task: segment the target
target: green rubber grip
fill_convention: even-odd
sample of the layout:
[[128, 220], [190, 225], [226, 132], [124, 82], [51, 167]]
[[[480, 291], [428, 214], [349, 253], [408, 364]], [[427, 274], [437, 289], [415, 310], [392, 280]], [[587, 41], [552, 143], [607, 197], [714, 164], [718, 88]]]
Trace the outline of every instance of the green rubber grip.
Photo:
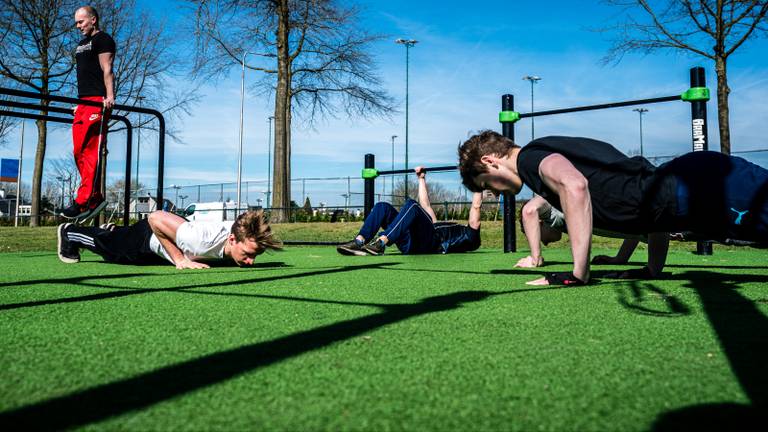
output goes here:
[[710, 90], [706, 87], [692, 87], [681, 94], [681, 99], [688, 102], [701, 101], [708, 101], [710, 98]]
[[515, 111], [501, 111], [499, 114], [499, 122], [504, 123], [512, 123], [516, 122], [520, 120], [520, 113]]
[[365, 179], [374, 179], [379, 176], [378, 171], [376, 168], [375, 168], [363, 168], [362, 171], [362, 178]]

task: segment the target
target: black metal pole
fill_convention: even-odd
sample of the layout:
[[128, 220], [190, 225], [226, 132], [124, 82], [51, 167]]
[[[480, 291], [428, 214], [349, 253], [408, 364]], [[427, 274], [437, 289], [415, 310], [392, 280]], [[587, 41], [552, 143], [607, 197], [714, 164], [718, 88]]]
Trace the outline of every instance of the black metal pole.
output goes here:
[[[504, 203], [503, 213], [504, 239], [504, 253], [516, 252], [515, 214], [515, 195], [506, 191], [503, 195]], [[502, 96], [502, 111], [514, 111], [514, 96], [510, 94], [506, 94]], [[502, 135], [514, 141], [514, 123], [505, 121], [502, 125]]]
[[[367, 217], [370, 213], [372, 209], [374, 204], [375, 178], [364, 178], [364, 216]], [[364, 163], [364, 168], [375, 168], [375, 156], [372, 154], [365, 154]]]
[[[708, 135], [707, 120], [706, 101], [702, 100], [691, 101], [692, 148], [693, 151], [704, 151], [708, 150]], [[698, 87], [706, 87], [705, 71], [703, 67], [695, 67], [690, 69], [690, 84], [691, 88]], [[712, 241], [703, 241], [699, 240], [697, 244], [696, 254], [701, 255], [713, 255]]]

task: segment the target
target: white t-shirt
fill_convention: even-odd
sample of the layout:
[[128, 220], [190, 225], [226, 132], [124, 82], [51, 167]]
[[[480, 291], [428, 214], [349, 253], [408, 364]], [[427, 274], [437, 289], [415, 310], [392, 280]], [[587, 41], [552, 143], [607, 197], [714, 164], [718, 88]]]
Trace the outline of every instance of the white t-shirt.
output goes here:
[[[194, 261], [219, 261], [224, 259], [224, 247], [234, 221], [218, 222], [193, 222], [185, 222], [180, 225], [176, 233], [176, 245], [186, 257]], [[173, 263], [173, 261], [156, 236], [153, 233], [150, 239], [150, 247], [152, 251]]]

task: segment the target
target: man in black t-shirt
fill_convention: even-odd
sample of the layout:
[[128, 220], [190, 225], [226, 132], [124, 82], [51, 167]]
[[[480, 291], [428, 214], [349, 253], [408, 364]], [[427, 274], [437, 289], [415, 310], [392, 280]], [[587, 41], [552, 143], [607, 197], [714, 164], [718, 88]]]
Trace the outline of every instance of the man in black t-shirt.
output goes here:
[[[420, 166], [415, 168], [418, 179], [418, 196], [419, 202], [409, 199], [404, 203], [399, 212], [390, 204], [385, 202], [378, 202], [367, 217], [356, 238], [337, 247], [337, 251], [343, 255], [383, 255], [387, 245], [395, 244], [403, 254], [424, 254], [468, 252], [476, 250], [480, 245], [480, 211], [482, 203], [482, 193], [474, 193], [467, 225], [438, 222], [429, 200], [424, 169]], [[385, 229], [377, 235], [379, 228]]]
[[628, 157], [609, 144], [588, 138], [554, 136], [537, 139], [522, 148], [496, 132], [486, 131], [472, 137], [459, 147], [460, 170], [465, 186], [474, 191], [489, 189], [496, 193], [507, 192], [517, 193], [524, 184], [564, 213], [574, 259], [574, 270], [569, 274], [556, 274], [531, 282], [535, 284], [582, 284], [589, 281], [589, 257], [593, 227], [629, 235], [648, 235], [649, 249], [655, 241], [665, 248], [669, 232], [689, 231], [716, 240], [730, 239], [768, 243], [768, 171], [743, 159], [714, 152], [697, 152], [686, 154], [656, 168], [642, 157]]
[[106, 204], [103, 193], [100, 189], [99, 174], [102, 163], [102, 150], [106, 143], [106, 130], [109, 118], [110, 110], [115, 104], [114, 74], [112, 70], [116, 46], [114, 40], [108, 35], [99, 29], [99, 19], [97, 11], [92, 6], [85, 6], [78, 9], [75, 13], [76, 26], [85, 38], [78, 45], [75, 52], [77, 77], [78, 98], [100, 103], [101, 107], [81, 104], [76, 107], [73, 123], [73, 149], [74, 157], [81, 179], [77, 193], [71, 206], [61, 211], [61, 215], [76, 221], [90, 218], [99, 213]]

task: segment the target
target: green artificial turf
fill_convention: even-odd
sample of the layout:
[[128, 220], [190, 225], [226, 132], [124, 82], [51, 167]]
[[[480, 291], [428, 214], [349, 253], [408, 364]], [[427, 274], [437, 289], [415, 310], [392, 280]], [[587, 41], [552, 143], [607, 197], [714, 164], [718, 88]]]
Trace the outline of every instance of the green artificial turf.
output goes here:
[[[768, 399], [768, 306], [766, 252], [748, 249], [720, 250], [708, 258], [673, 249], [663, 281], [621, 281], [604, 278], [608, 266], [593, 267], [598, 282], [585, 287], [535, 287], [524, 284], [547, 271], [569, 270], [570, 252], [563, 248], [546, 250], [547, 268], [516, 270], [511, 265], [524, 254], [503, 254], [494, 248], [458, 255], [405, 256], [389, 251], [384, 257], [342, 257], [331, 248], [305, 247], [262, 256], [254, 269], [221, 268], [179, 272], [171, 266], [121, 266], [102, 263], [95, 255], [84, 253], [81, 264], [63, 265], [52, 252], [0, 253], [0, 395], [0, 425], [3, 429], [196, 430], [639, 430], [738, 424], [762, 416]], [[635, 267], [643, 261], [643, 251], [634, 256]]]

